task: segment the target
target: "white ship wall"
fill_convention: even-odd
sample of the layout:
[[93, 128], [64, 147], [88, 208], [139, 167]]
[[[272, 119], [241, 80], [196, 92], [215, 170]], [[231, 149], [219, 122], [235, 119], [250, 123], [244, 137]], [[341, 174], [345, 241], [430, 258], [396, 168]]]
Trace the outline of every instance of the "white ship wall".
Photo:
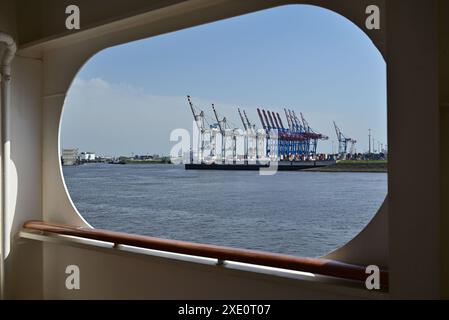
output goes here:
[[[153, 11], [146, 9], [142, 1], [130, 1], [130, 6], [141, 7], [141, 14], [126, 18], [112, 10], [124, 5], [122, 0], [109, 0], [107, 10], [86, 10], [99, 6], [99, 2], [77, 1], [85, 7], [87, 27], [77, 34], [61, 30], [57, 11], [68, 1], [60, 0], [44, 14], [47, 19], [28, 22], [20, 12], [20, 1], [4, 0], [0, 3], [0, 29], [24, 41], [13, 64], [13, 89], [11, 123], [10, 199], [6, 199], [8, 204], [7, 221], [8, 243], [7, 270], [7, 293], [10, 298], [310, 298], [435, 298], [449, 292], [449, 234], [443, 231], [449, 229], [449, 220], [441, 208], [444, 189], [440, 182], [440, 143], [447, 140], [440, 130], [440, 125], [448, 123], [448, 116], [442, 118], [445, 101], [439, 99], [438, 64], [430, 61], [438, 61], [437, 38], [428, 35], [436, 32], [438, 19], [436, 7], [443, 4], [438, 0], [415, 1], [413, 5], [406, 1], [303, 1], [331, 7], [364, 28], [365, 9], [368, 4], [378, 4], [382, 13], [382, 25], [388, 22], [388, 47], [384, 30], [367, 32], [387, 60], [388, 67], [389, 177], [389, 197], [383, 208], [367, 229], [346, 246], [329, 256], [347, 261], [388, 265], [390, 272], [390, 291], [389, 295], [352, 288], [348, 282], [330, 284], [317, 279], [288, 276], [284, 273], [251, 268], [250, 271], [198, 262], [194, 257], [180, 263], [179, 256], [169, 255], [162, 258], [156, 255], [75, 244], [65, 241], [53, 243], [48, 239], [27, 239], [17, 236], [24, 222], [30, 219], [88, 227], [87, 222], [79, 215], [66, 190], [59, 162], [59, 125], [65, 96], [72, 80], [85, 61], [103, 48], [190, 26], [290, 2], [273, 0], [260, 1], [193, 0]], [[69, 291], [64, 288], [66, 264], [80, 264], [82, 291]], [[404, 158], [417, 144], [425, 146], [427, 153], [437, 155], [428, 159], [423, 171], [421, 159]], [[426, 132], [426, 136], [409, 136], [417, 127]], [[428, 48], [425, 52], [417, 52], [417, 48]], [[414, 77], [409, 76], [409, 68], [413, 68]], [[416, 29], [409, 28], [417, 20]]]

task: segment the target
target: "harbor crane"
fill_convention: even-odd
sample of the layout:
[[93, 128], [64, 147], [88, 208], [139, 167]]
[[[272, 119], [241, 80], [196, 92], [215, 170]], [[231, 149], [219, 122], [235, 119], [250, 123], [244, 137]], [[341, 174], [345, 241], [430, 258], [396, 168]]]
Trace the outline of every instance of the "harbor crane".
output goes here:
[[291, 119], [289, 114], [287, 110], [287, 109], [284, 108], [285, 115], [287, 120], [288, 128], [289, 126], [290, 131], [293, 131], [294, 130], [293, 127]]
[[281, 119], [279, 113], [271, 112], [277, 129], [279, 141], [278, 146], [278, 154], [282, 161], [283, 160], [288, 157], [289, 145], [289, 141], [290, 137], [287, 130], [284, 127]]
[[267, 117], [267, 112], [264, 110], [262, 110], [263, 115], [266, 123], [267, 125], [268, 132], [267, 133], [267, 156], [272, 158], [276, 156], [277, 154], [276, 150], [278, 137], [277, 136], [277, 132], [273, 131], [276, 129], [272, 120], [272, 118], [270, 122], [271, 115], [269, 111]]
[[243, 110], [243, 112], [248, 128], [249, 128], [253, 131], [257, 130], [256, 129], [256, 126], [251, 124], [251, 122], [250, 122], [245, 110]]
[[301, 118], [303, 125], [303, 127], [306, 133], [308, 140], [309, 144], [308, 145], [308, 152], [314, 155], [316, 154], [317, 150], [318, 140], [327, 140], [330, 138], [327, 136], [316, 132], [312, 129], [302, 113], [300, 113]]
[[[270, 153], [270, 131], [271, 129], [269, 124], [265, 113], [265, 111], [263, 115], [261, 111], [258, 107], [257, 110], [257, 112], [259, 116], [262, 126], [265, 131], [266, 139], [265, 147], [266, 149], [266, 155], [268, 156]], [[265, 122], [264, 119], [264, 115], [265, 117]]]
[[226, 160], [226, 124], [227, 122], [226, 117], [224, 117], [220, 119], [214, 104], [212, 104], [212, 108], [221, 134], [222, 142], [221, 146], [222, 148], [221, 156], [222, 160], [222, 163], [225, 164]]
[[222, 139], [222, 153], [221, 151], [222, 163], [225, 164], [226, 162], [226, 140], [229, 135], [232, 142], [231, 146], [233, 158], [233, 162], [235, 165], [237, 158], [237, 142], [238, 130], [237, 128], [231, 129], [228, 124], [227, 118], [225, 117], [220, 118], [214, 104], [212, 104], [212, 108], [219, 128]]
[[197, 110], [192, 101], [190, 95], [188, 95], [187, 98], [196, 124], [199, 132], [199, 141], [198, 145], [200, 146], [200, 152], [198, 155], [198, 160], [200, 163], [204, 163], [204, 159], [205, 141], [204, 136], [206, 132], [205, 123], [205, 115], [203, 110]]
[[[255, 124], [251, 124], [245, 110], [241, 111], [238, 107], [238, 112], [243, 125], [245, 131], [244, 138], [244, 146], [245, 156], [244, 154], [245, 163], [246, 165], [250, 157], [250, 144], [252, 148], [251, 155], [252, 156], [255, 150], [255, 155], [256, 161], [259, 160], [259, 148], [260, 150], [259, 144], [261, 140], [261, 134], [257, 130]], [[254, 143], [255, 138], [255, 144]]]
[[243, 125], [245, 131], [249, 130], [249, 127], [240, 109], [241, 108], [238, 108], [238, 112]]
[[295, 147], [297, 142], [295, 140], [295, 130], [294, 125], [289, 113], [286, 108], [284, 108], [284, 112], [287, 120], [288, 129], [290, 138], [289, 140], [288, 147], [288, 153], [289, 157], [295, 154]]
[[261, 140], [262, 137], [262, 139], [264, 138], [263, 134], [261, 138], [261, 134], [258, 131], [255, 124], [252, 124], [249, 120], [249, 119], [245, 110], [243, 110], [243, 112], [248, 128], [250, 129], [249, 134], [252, 137], [250, 138], [255, 138], [255, 153], [256, 161], [260, 160], [259, 159], [259, 148], [260, 150], [259, 144]]
[[347, 153], [348, 147], [349, 145], [350, 147], [350, 154], [353, 154], [355, 149], [355, 145], [357, 141], [351, 138], [349, 138], [345, 136], [337, 125], [335, 121], [333, 122], [334, 124], [335, 130], [339, 144], [338, 151], [338, 155], [339, 153], [340, 157], [345, 157]]
[[249, 136], [251, 128], [251, 127], [246, 121], [240, 109], [241, 108], [238, 108], [238, 112], [243, 125], [245, 131], [244, 140], [244, 163], [247, 164], [248, 164], [249, 144]]

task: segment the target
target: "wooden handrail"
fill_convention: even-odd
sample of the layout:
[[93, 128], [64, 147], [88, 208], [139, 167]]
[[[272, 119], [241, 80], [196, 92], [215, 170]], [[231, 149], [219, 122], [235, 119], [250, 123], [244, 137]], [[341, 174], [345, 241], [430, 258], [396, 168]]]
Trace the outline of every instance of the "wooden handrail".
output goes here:
[[[271, 267], [311, 273], [339, 278], [361, 281], [365, 281], [368, 276], [366, 273], [366, 266], [350, 264], [332, 260], [315, 258], [307, 258], [242, 249], [172, 240], [168, 240], [154, 237], [144, 236], [91, 228], [70, 226], [39, 221], [30, 221], [23, 224], [25, 229], [62, 235], [66, 235], [124, 245], [169, 252], [217, 259], [223, 261], [231, 261]], [[380, 277], [381, 286], [388, 287], [388, 272], [385, 270], [381, 270]]]

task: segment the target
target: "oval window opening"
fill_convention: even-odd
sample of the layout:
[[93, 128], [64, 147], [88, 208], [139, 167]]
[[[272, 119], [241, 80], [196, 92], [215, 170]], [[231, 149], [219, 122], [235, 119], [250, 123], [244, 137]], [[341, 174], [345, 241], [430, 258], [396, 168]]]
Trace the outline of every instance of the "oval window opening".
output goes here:
[[322, 256], [348, 242], [366, 226], [379, 209], [387, 194], [386, 87], [386, 65], [380, 53], [367, 36], [351, 22], [336, 13], [315, 6], [293, 5], [275, 8], [122, 45], [104, 50], [92, 58], [77, 75], [68, 94], [61, 122], [61, 162], [68, 191], [80, 214], [95, 227], [156, 237], [313, 257]]

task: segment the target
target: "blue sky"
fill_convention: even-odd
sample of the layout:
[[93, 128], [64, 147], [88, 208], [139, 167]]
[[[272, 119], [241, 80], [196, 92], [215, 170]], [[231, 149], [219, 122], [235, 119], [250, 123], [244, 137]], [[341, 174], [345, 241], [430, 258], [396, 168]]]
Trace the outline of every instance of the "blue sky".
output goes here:
[[107, 49], [94, 56], [80, 71], [67, 96], [61, 127], [61, 148], [74, 147], [107, 155], [156, 153], [167, 154], [173, 145], [169, 140], [170, 131], [177, 128], [192, 129], [192, 118], [185, 96], [189, 94], [212, 117], [210, 104], [215, 103], [220, 112], [234, 123], [240, 125], [236, 106], [247, 110], [252, 122], [260, 126], [255, 109], [259, 107], [281, 112], [285, 106], [304, 114], [313, 128], [329, 136], [330, 140], [319, 144], [319, 152], [330, 152], [332, 144], [336, 139], [332, 121], [336, 121], [346, 135], [358, 141], [357, 150], [361, 152], [368, 149], [368, 128], [373, 129], [375, 141], [386, 142], [386, 65], [381, 55], [365, 34], [347, 19], [333, 12], [316, 7], [301, 5], [291, 5], [268, 10], [184, 30]]

